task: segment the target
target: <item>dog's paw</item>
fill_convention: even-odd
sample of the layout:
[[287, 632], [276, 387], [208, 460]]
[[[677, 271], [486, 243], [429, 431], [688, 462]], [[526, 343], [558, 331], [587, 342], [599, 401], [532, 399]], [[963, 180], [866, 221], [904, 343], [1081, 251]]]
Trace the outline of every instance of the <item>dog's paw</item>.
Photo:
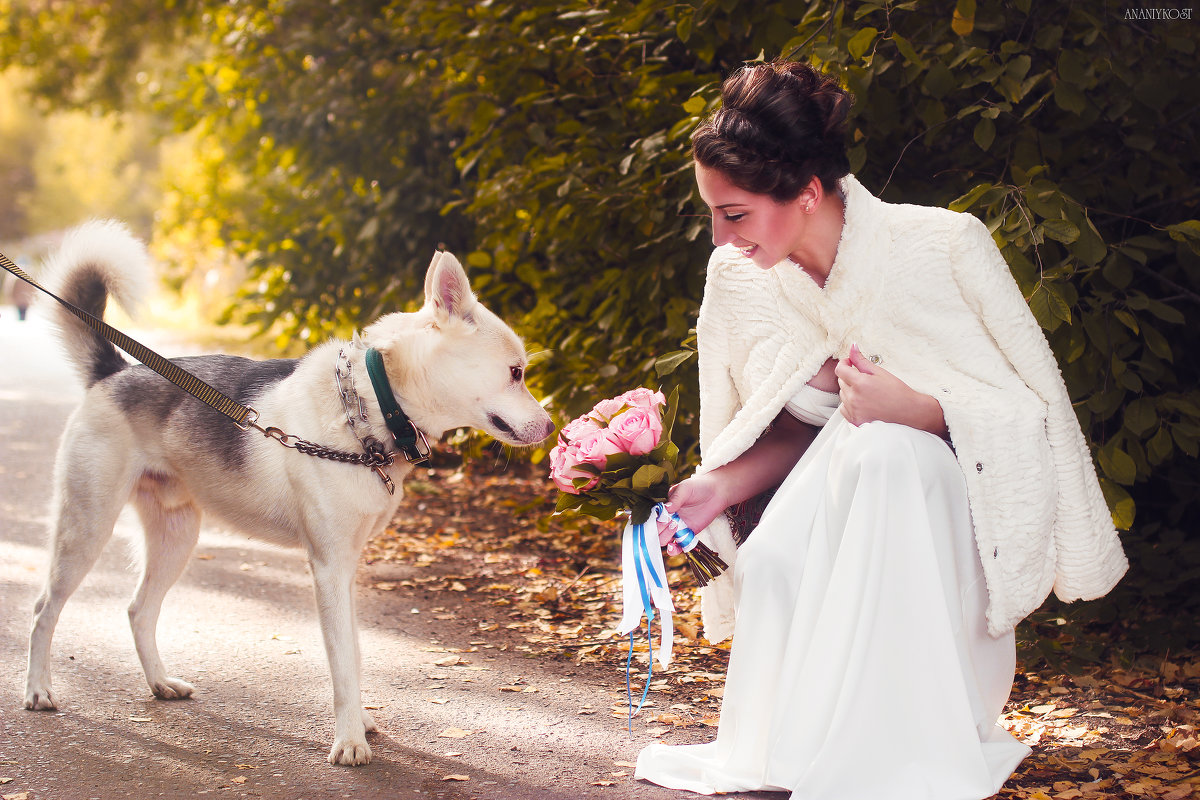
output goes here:
[[374, 732], [378, 730], [378, 727], [371, 713], [364, 708], [362, 712], [363, 723], [367, 732]]
[[328, 757], [329, 762], [335, 765], [352, 766], [363, 765], [370, 762], [372, 754], [369, 744], [363, 739], [357, 741], [346, 738], [339, 738], [334, 743]]
[[167, 700], [175, 700], [187, 698], [193, 694], [195, 687], [189, 683], [179, 679], [167, 677], [152, 684], [151, 688], [154, 695], [160, 699]]
[[28, 710], [33, 710], [37, 711], [42, 710], [52, 711], [57, 709], [57, 702], [52, 693], [48, 687], [27, 687], [24, 703], [24, 708]]

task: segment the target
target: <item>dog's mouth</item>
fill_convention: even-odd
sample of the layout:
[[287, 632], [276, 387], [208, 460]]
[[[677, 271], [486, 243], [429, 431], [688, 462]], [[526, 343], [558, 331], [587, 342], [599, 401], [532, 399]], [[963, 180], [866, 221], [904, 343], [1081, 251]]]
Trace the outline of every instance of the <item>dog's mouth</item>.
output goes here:
[[543, 429], [533, 430], [538, 427], [534, 422], [526, 425], [519, 431], [497, 414], [488, 413], [488, 421], [493, 430], [498, 433], [510, 444], [524, 446], [535, 444], [543, 440], [553, 432], [554, 428], [552, 421], [547, 418]]
[[488, 414], [488, 422], [497, 430], [515, 439], [517, 438], [516, 431], [502, 418], [495, 414]]

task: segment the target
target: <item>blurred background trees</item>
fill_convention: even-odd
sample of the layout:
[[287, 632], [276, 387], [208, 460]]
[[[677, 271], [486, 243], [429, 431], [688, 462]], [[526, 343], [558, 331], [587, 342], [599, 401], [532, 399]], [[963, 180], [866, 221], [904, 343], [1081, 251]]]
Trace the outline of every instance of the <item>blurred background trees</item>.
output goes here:
[[[1191, 87], [1199, 28], [1194, 20], [1138, 21], [1105, 4], [956, 0], [839, 2], [703, 0], [464, 2], [433, 0], [95, 0], [0, 0], [0, 66], [8, 67], [0, 107], [0, 185], [6, 186], [0, 236], [11, 237], [92, 213], [118, 213], [146, 221], [176, 286], [222, 262], [246, 269], [226, 316], [270, 331], [273, 347], [295, 350], [412, 301], [432, 251], [441, 243], [465, 258], [480, 296], [517, 325], [537, 355], [531, 378], [564, 420], [635, 384], [677, 383], [683, 388], [679, 443], [686, 448], [696, 409], [692, 327], [710, 247], [705, 209], [694, 192], [687, 154], [688, 133], [717, 100], [720, 80], [747, 60], [785, 56], [815, 60], [839, 75], [858, 97], [850, 123], [852, 167], [866, 186], [888, 200], [947, 206], [977, 214], [989, 224], [1059, 358], [1098, 464], [1107, 498], [1138, 565], [1137, 591], [1196, 603], [1183, 588], [1200, 577], [1200, 553], [1198, 329], [1185, 321], [1200, 301], [1200, 223], [1197, 219], [1197, 109]], [[106, 134], [71, 140], [71, 114], [102, 120]], [[60, 164], [45, 150], [56, 137], [84, 163]], [[148, 203], [144, 185], [154, 173], [162, 194]], [[1115, 602], [1104, 613], [1130, 613]]]

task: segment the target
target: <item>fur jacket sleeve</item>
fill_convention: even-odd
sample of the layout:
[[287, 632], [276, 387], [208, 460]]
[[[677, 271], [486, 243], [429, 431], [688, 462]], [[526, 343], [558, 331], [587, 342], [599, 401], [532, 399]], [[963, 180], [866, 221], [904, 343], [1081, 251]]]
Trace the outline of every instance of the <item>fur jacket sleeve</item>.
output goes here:
[[[1126, 571], [1127, 562], [1101, 492], [1091, 458], [1053, 354], [985, 226], [972, 216], [935, 208], [883, 203], [849, 175], [840, 185], [846, 202], [845, 222], [834, 265], [824, 288], [787, 263], [762, 271], [728, 246], [713, 251], [698, 326], [701, 415], [700, 419], [701, 473], [734, 460], [761, 435], [786, 403], [829, 357], [845, 358], [852, 343], [913, 388], [939, 399], [966, 482], [977, 542], [989, 590], [988, 625], [994, 636], [1006, 631], [1039, 606], [1052, 589], [1062, 600], [1091, 599], [1107, 593]], [[728, 572], [701, 592], [706, 638], [717, 642], [731, 634], [736, 605]], [[737, 553], [723, 516], [702, 535], [730, 563]]]

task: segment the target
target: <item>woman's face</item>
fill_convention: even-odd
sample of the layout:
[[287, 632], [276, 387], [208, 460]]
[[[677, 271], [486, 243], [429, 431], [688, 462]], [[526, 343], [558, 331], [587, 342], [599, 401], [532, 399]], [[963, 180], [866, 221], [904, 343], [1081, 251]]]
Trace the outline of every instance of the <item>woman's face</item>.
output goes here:
[[804, 213], [805, 193], [786, 203], [778, 203], [769, 195], [753, 193], [735, 186], [721, 172], [696, 163], [695, 172], [699, 193], [711, 212], [714, 247], [732, 243], [760, 268], [770, 269], [794, 252], [799, 250], [808, 226], [808, 215]]

